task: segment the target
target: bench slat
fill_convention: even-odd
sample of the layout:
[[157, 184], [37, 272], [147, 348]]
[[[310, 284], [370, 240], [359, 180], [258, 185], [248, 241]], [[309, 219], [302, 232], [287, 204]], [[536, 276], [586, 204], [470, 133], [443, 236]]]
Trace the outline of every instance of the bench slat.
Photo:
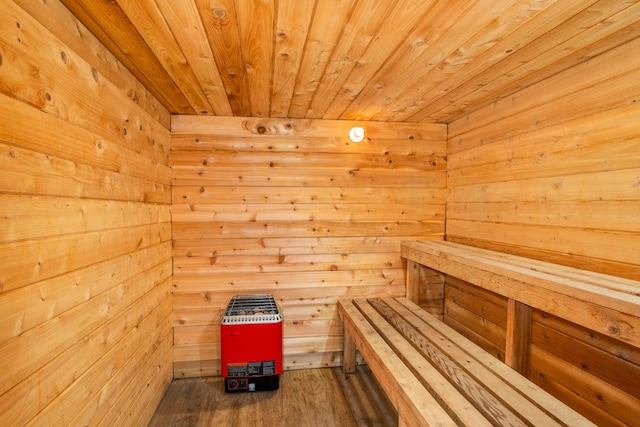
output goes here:
[[338, 300], [338, 312], [345, 328], [353, 339], [361, 353], [383, 389], [398, 412], [401, 421], [408, 425], [441, 426], [455, 426], [456, 424], [417, 379], [365, 318], [351, 301]]
[[[383, 334], [385, 339], [398, 341], [407, 339], [414, 345], [408, 344], [413, 351], [405, 353], [403, 348], [396, 348], [407, 365], [415, 372], [419, 372], [425, 365], [444, 376], [443, 380], [448, 386], [441, 389], [434, 388], [432, 394], [442, 393], [436, 399], [440, 401], [449, 398], [448, 394], [455, 395], [455, 401], [451, 408], [455, 412], [470, 406], [477, 411], [479, 418], [473, 421], [469, 420], [461, 421], [465, 425], [474, 425], [498, 423], [513, 426], [530, 426], [511, 410], [466, 370], [459, 363], [468, 363], [468, 356], [463, 356], [460, 360], [456, 360], [448, 354], [449, 348], [443, 348], [441, 346], [447, 347], [448, 341], [437, 335], [429, 338], [424, 336], [418, 331], [400, 313], [396, 313], [388, 304], [393, 304], [388, 300], [372, 299], [368, 301], [372, 308], [379, 312], [388, 329], [393, 330], [396, 334], [388, 332]], [[417, 323], [418, 319], [413, 316], [412, 322]], [[422, 328], [427, 325], [423, 322]]]
[[[380, 307], [375, 303], [380, 300], [354, 300], [355, 304], [368, 321], [411, 371], [445, 410], [459, 425], [474, 426], [491, 426], [486, 417], [475, 408], [464, 395], [459, 392], [450, 381], [431, 364], [427, 362], [420, 352], [405, 338], [402, 333], [393, 327], [380, 311]], [[513, 425], [525, 425], [521, 423]]]
[[480, 348], [456, 331], [412, 302], [404, 298], [385, 299], [385, 302], [402, 316], [411, 319], [410, 312], [413, 317], [413, 326], [420, 329], [422, 335], [427, 336], [434, 334], [428, 338], [435, 342], [438, 336], [452, 345], [446, 348], [448, 355], [457, 361], [473, 359], [472, 363], [467, 364], [465, 369], [482, 383], [490, 390], [502, 390], [499, 395], [505, 404], [516, 409], [522, 417], [536, 425], [551, 425], [556, 424], [573, 426], [577, 425], [582, 426], [592, 425], [589, 421], [535, 384]]
[[522, 426], [594, 426], [589, 421], [537, 386], [508, 367], [406, 298], [371, 298], [373, 299], [338, 300], [338, 313], [347, 334], [352, 337], [365, 360], [398, 411], [401, 425]]

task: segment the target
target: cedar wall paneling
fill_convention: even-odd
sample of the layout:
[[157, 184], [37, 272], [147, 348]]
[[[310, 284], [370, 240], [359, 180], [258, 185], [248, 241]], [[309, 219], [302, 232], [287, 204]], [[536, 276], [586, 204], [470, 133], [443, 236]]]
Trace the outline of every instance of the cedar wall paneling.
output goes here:
[[172, 142], [174, 269], [174, 352], [175, 378], [219, 374], [219, 318], [230, 297], [238, 293], [272, 293], [283, 307], [285, 369], [339, 365], [341, 356], [341, 333], [335, 311], [336, 299], [343, 296], [404, 295], [405, 276], [400, 255], [400, 240], [413, 238], [442, 239], [444, 227], [445, 173], [445, 125], [365, 124], [367, 139], [359, 144], [350, 143], [346, 135], [354, 122], [318, 120], [254, 119], [177, 116], [172, 119]]
[[448, 325], [464, 334], [468, 338], [504, 363], [505, 358], [507, 315], [507, 298], [450, 276], [445, 277], [444, 313], [444, 320]]
[[172, 376], [170, 180], [170, 116], [58, 1], [2, 1], [0, 19], [0, 155], [0, 377], [0, 425], [147, 425]]
[[[448, 183], [446, 236], [448, 240], [640, 280], [640, 102], [640, 39], [635, 39], [488, 106], [450, 124], [448, 144]], [[633, 425], [640, 417], [640, 358], [637, 350], [536, 312], [532, 333], [530, 377], [602, 425], [617, 425], [613, 417]], [[473, 332], [473, 322], [484, 323], [482, 314], [466, 318], [468, 324], [460, 328]], [[462, 322], [465, 318], [452, 311], [446, 314], [451, 322]]]

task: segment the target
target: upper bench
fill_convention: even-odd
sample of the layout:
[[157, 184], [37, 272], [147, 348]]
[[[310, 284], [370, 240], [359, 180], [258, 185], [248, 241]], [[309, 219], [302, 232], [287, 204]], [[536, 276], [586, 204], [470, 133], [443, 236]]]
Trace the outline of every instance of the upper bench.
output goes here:
[[401, 254], [407, 261], [407, 298], [417, 302], [419, 280], [410, 277], [415, 263], [455, 277], [508, 298], [507, 343], [505, 362], [515, 368], [521, 363], [518, 338], [523, 335], [522, 329], [526, 329], [531, 308], [536, 308], [640, 348], [640, 282], [632, 280], [502, 253], [444, 241], [402, 241]]

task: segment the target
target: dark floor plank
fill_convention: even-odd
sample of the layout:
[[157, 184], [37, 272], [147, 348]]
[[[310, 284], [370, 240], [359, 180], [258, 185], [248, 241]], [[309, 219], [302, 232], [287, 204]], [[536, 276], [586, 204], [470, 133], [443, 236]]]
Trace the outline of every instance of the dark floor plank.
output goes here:
[[374, 426], [397, 426], [397, 416], [367, 367], [358, 367], [356, 374], [345, 375], [337, 368], [285, 371], [282, 375], [279, 390], [248, 393], [224, 393], [223, 379], [219, 377], [177, 380], [172, 383], [149, 425], [151, 427], [247, 426], [255, 427], [264, 426], [343, 426], [347, 427]]

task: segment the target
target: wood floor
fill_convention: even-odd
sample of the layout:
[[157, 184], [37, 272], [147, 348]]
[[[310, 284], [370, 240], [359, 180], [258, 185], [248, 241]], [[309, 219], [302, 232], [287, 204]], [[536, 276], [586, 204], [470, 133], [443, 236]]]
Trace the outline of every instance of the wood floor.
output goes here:
[[149, 427], [244, 426], [258, 427], [289, 426], [295, 427], [316, 426], [397, 426], [397, 415], [367, 367], [359, 366], [355, 374], [346, 375], [338, 368], [286, 371], [281, 376], [279, 390], [248, 393], [225, 393], [223, 381], [220, 377], [174, 380], [159, 406]]

